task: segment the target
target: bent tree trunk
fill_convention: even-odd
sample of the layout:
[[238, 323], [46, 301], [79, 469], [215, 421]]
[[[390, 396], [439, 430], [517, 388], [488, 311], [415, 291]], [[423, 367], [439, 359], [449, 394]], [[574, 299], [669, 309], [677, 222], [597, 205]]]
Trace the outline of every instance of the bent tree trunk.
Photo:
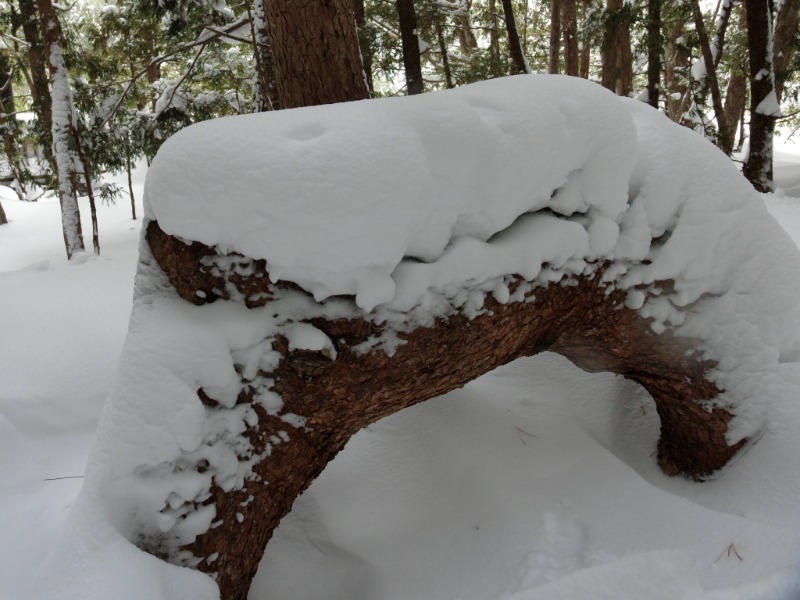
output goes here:
[[[702, 359], [692, 340], [652, 332], [647, 320], [625, 305], [625, 291], [608, 292], [601, 279], [607, 264], [597, 264], [591, 274], [572, 281], [531, 288], [519, 277], [508, 287], [511, 293], [521, 290], [526, 300], [504, 304], [487, 295], [484, 313], [472, 318], [458, 313], [402, 335], [393, 355], [378, 346], [364, 351], [364, 343], [381, 334], [382, 326], [360, 318], [310, 318], [305, 322], [331, 339], [334, 350], [315, 351], [292, 349], [289, 341], [279, 335], [271, 348], [281, 356], [272, 372], [259, 372], [255, 379], [246, 380], [236, 406], [251, 405], [258, 418], [245, 432], [255, 455], [270, 455], [253, 466], [255, 476], [240, 489], [226, 492], [213, 485], [209, 501], [217, 511], [210, 529], [184, 548], [200, 560], [192, 565], [216, 578], [223, 600], [244, 600], [268, 540], [292, 504], [355, 433], [367, 425], [402, 409], [452, 390], [513, 359], [549, 350], [560, 353], [585, 370], [614, 372], [641, 384], [654, 398], [661, 421], [658, 461], [665, 474], [683, 473], [698, 480], [724, 465], [746, 441], [729, 446], [725, 436], [731, 414], [719, 408], [708, 410], [702, 405], [721, 392], [705, 375], [714, 363]], [[181, 297], [196, 305], [219, 299], [244, 302], [248, 307], [266, 306], [281, 293], [304, 294], [293, 284], [269, 282], [266, 261], [237, 256], [218, 257], [235, 268], [224, 271], [209, 268], [218, 258], [214, 249], [197, 242], [189, 244], [162, 231], [155, 220], [147, 225], [146, 237], [152, 256], [146, 267], [160, 267]], [[267, 412], [257, 399], [264, 394], [278, 394], [282, 402], [283, 418]], [[196, 391], [208, 411], [225, 410], [209, 390]]]

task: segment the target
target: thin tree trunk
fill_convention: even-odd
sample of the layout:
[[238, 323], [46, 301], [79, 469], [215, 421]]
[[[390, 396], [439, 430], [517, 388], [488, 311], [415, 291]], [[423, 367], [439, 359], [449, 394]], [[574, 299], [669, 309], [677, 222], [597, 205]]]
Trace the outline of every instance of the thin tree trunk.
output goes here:
[[4, 225], [8, 223], [7, 217], [2, 205], [2, 203], [0, 203], [0, 225]]
[[421, 67], [419, 40], [417, 26], [417, 19], [413, 0], [395, 0], [398, 12], [405, 72], [407, 95], [415, 95], [423, 93], [423, 83]]
[[497, 13], [496, 0], [489, 0], [490, 25], [489, 34], [489, 51], [491, 66], [491, 71], [493, 76], [498, 77], [502, 75], [504, 71], [501, 64], [501, 60], [499, 40], [498, 13]]
[[249, 0], [245, 0], [245, 6], [249, 17], [253, 50], [253, 58], [254, 64], [252, 80], [253, 98], [253, 113], [264, 112], [273, 109], [269, 87], [270, 76], [267, 72], [267, 61], [264, 55], [266, 46], [263, 13], [263, 5], [260, 1], [256, 0], [255, 10], [251, 9]]
[[47, 51], [52, 91], [52, 132], [55, 161], [57, 168], [64, 240], [68, 259], [85, 249], [83, 240], [77, 194], [79, 184], [72, 147], [75, 116], [67, 70], [61, 50], [62, 33], [51, 0], [37, 0], [44, 36], [44, 47]]
[[772, 64], [772, 24], [771, 3], [767, 0], [745, 0], [750, 68], [750, 143], [748, 155], [743, 167], [743, 173], [758, 191], [764, 192], [773, 190], [773, 136], [778, 107], [774, 84], [774, 74]]
[[662, 66], [662, 58], [663, 38], [661, 30], [661, 0], [648, 0], [647, 32], [648, 54], [648, 82], [647, 86], [648, 94], [648, 104], [657, 109], [660, 107], [660, 82]]
[[684, 35], [685, 23], [677, 19], [671, 27], [667, 27], [665, 45], [665, 74], [664, 78], [667, 97], [666, 106], [666, 114], [672, 120], [679, 123], [683, 121], [683, 116], [687, 109], [687, 101], [688, 97], [686, 84], [679, 76], [680, 71], [689, 69], [689, 57], [685, 52], [679, 42], [680, 38]]
[[19, 130], [14, 103], [14, 90], [10, 63], [5, 52], [0, 51], [0, 112], [2, 116], [0, 120], [0, 130], [2, 130], [3, 146], [11, 173], [14, 178], [14, 188], [19, 200], [27, 200], [27, 191], [25, 185], [25, 170], [20, 160], [20, 145], [17, 139]]
[[[590, 34], [587, 27], [584, 27], [584, 32], [581, 39], [579, 75], [581, 78], [588, 79], [590, 70], [591, 50], [591, 43]], [[584, 0], [584, 7], [583, 11], [585, 17], [585, 14], [591, 6], [593, 0]]]
[[560, 0], [551, 0], [550, 5], [551, 17], [550, 30], [549, 63], [548, 72], [551, 74], [558, 74], [560, 71], [560, 56], [561, 34], [561, 15]]
[[[709, 89], [712, 99], [712, 105], [717, 123], [718, 131], [717, 146], [726, 154], [731, 154], [733, 142], [723, 108], [720, 90], [716, 72], [716, 61], [709, 42], [698, 0], [692, 0], [691, 4], [694, 21], [699, 40], [706, 71], [706, 75], [701, 82], [701, 88], [698, 92], [696, 103], [700, 108], [704, 102], [705, 89]], [[722, 33], [717, 35], [717, 56], [721, 56], [723, 28]], [[730, 15], [729, 9], [722, 14]]]
[[565, 74], [572, 76], [580, 76], [580, 58], [578, 41], [576, 0], [563, 0], [562, 7], [563, 15], [562, 15], [564, 46], [564, 54]]
[[295, 0], [262, 0], [268, 35], [274, 60], [277, 98], [282, 109], [365, 99], [369, 97], [359, 50], [352, 0], [308, 0], [300, 3]]
[[783, 0], [777, 15], [774, 34], [773, 59], [774, 65], [776, 94], [779, 102], [782, 98], [786, 82], [789, 75], [790, 64], [796, 47], [795, 38], [797, 33], [798, 17], [800, 10], [800, 0]]
[[371, 42], [367, 37], [366, 22], [366, 12], [364, 0], [354, 0], [354, 10], [364, 73], [366, 80], [368, 89], [370, 96], [374, 96], [374, 83], [372, 70], [373, 66], [373, 54]]
[[509, 48], [512, 60], [511, 74], [519, 74], [528, 73], [529, 69], [522, 50], [519, 37], [517, 30], [515, 17], [513, 11], [511, 0], [502, 0], [504, 15], [508, 37]]
[[453, 20], [455, 25], [460, 47], [463, 54], [469, 56], [474, 50], [478, 48], [478, 43], [475, 35], [472, 30], [471, 19], [469, 14], [469, 10], [471, 6], [471, 0], [463, 4], [459, 4], [459, 0], [448, 0], [454, 7]]
[[132, 219], [135, 220], [137, 219], [134, 193], [132, 181], [132, 164], [130, 155], [126, 155], [126, 163], [127, 179], [129, 188], [129, 192], [132, 215]]
[[440, 53], [442, 57], [443, 68], [445, 77], [445, 81], [447, 89], [451, 89], [455, 87], [452, 75], [447, 47], [444, 36], [442, 24], [438, 16], [435, 19], [435, 26]]
[[[725, 120], [729, 127], [731, 134], [731, 138], [733, 138], [734, 131], [741, 119], [745, 109], [746, 103], [746, 97], [747, 81], [744, 74], [735, 69], [731, 73], [727, 88], [724, 106]], [[743, 135], [739, 135], [739, 144], [741, 145]]]

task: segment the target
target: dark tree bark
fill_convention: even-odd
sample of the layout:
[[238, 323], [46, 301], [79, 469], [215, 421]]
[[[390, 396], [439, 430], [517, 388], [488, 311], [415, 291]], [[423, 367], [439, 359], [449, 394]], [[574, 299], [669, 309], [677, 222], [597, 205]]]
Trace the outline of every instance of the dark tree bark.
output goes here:
[[0, 204], [0, 225], [3, 225], [8, 223], [7, 217], [5, 212], [1, 203]]
[[[723, 108], [720, 89], [716, 72], [716, 66], [721, 55], [723, 37], [730, 11], [729, 9], [723, 12], [725, 26], [720, 27], [717, 36], [717, 56], [713, 55], [698, 0], [692, 0], [691, 4], [693, 16], [700, 43], [703, 58], [706, 69], [706, 75], [701, 87], [709, 89], [712, 99], [712, 104], [717, 122], [718, 132], [717, 145], [724, 153], [729, 155], [732, 151], [733, 141]], [[696, 93], [698, 106], [702, 106], [704, 102], [703, 98], [705, 89], [701, 89]]]
[[398, 12], [407, 90], [407, 95], [414, 95], [423, 93], [423, 84], [418, 33], [417, 28], [417, 19], [413, 0], [395, 0]]
[[666, 114], [672, 120], [679, 123], [683, 122], [683, 115], [687, 112], [689, 99], [688, 89], [684, 81], [679, 76], [680, 71], [689, 68], [690, 58], [685, 48], [680, 42], [685, 32], [685, 23], [677, 18], [671, 25], [666, 27], [664, 80], [667, 97], [666, 104]]
[[550, 37], [548, 71], [551, 74], [558, 74], [560, 71], [560, 56], [561, 34], [561, 11], [560, 0], [551, 0], [550, 5], [550, 12], [551, 16], [550, 27]]
[[660, 78], [661, 80], [663, 42], [661, 16], [661, 0], [648, 0], [647, 32], [648, 54], [648, 82], [647, 86], [648, 94], [648, 104], [657, 109], [660, 107]]
[[798, 15], [800, 11], [800, 0], [784, 0], [777, 15], [773, 40], [773, 64], [775, 75], [775, 84], [778, 101], [782, 98], [786, 81], [790, 74], [789, 69], [792, 57], [796, 49], [796, 38], [798, 23]]
[[[401, 336], [404, 341], [390, 358], [381, 348], [361, 353], [350, 350], [381, 331], [381, 326], [358, 318], [308, 321], [334, 341], [337, 348], [335, 360], [325, 353], [295, 350], [290, 352], [287, 341], [279, 337], [272, 347], [283, 357], [274, 372], [262, 374], [271, 381], [271, 391], [282, 396], [283, 411], [305, 416], [305, 425], [291, 430], [291, 443], [274, 445], [268, 458], [253, 467], [258, 477], [237, 492], [211, 488], [218, 525], [184, 548], [198, 557], [215, 556], [214, 562], [201, 561], [197, 569], [215, 573], [222, 600], [244, 600], [268, 539], [297, 496], [303, 492], [352, 436], [362, 428], [399, 410], [457, 388], [502, 364], [547, 350], [558, 352], [586, 371], [612, 371], [642, 384], [654, 399], [662, 425], [657, 457], [663, 472], [703, 478], [726, 463], [745, 442], [730, 447], [724, 437], [731, 414], [719, 408], [707, 411], [704, 403], [721, 392], [705, 375], [714, 363], [703, 359], [694, 340], [653, 333], [647, 320], [625, 306], [626, 291], [609, 292], [601, 282], [604, 265], [598, 265], [595, 274], [579, 278], [573, 287], [554, 283], [529, 294], [527, 300], [503, 305], [489, 298], [485, 307], [490, 310], [472, 319], [458, 313]], [[189, 245], [162, 232], [155, 221], [148, 224], [146, 238], [154, 259], [184, 299], [198, 305], [214, 299], [213, 289], [224, 295], [231, 285], [242, 293], [248, 306], [266, 305], [284, 283], [270, 284], [265, 262], [240, 257], [250, 275], [228, 277], [202, 268], [203, 262], [216, 251], [196, 242]], [[264, 410], [254, 399], [262, 391], [251, 387], [240, 395], [238, 403], [252, 403], [260, 422], [249, 427], [248, 436], [257, 453], [263, 450], [270, 436], [287, 428], [287, 424]], [[218, 403], [202, 388], [197, 395], [212, 410]], [[200, 299], [197, 289], [210, 292]]]
[[[747, 81], [743, 73], [736, 70], [731, 72], [726, 94], [724, 108], [726, 122], [730, 128], [731, 138], [733, 138], [735, 129], [745, 111], [746, 103]], [[741, 134], [739, 140], [741, 145], [742, 139]]]
[[18, 0], [20, 23], [27, 46], [27, 54], [30, 76], [30, 88], [33, 110], [39, 124], [39, 130], [45, 158], [54, 177], [58, 173], [52, 149], [52, 102], [49, 89], [48, 78], [48, 69], [45, 59], [45, 53], [40, 26], [40, 20], [35, 0]]
[[302, 2], [291, 0], [263, 0], [268, 36], [274, 60], [277, 98], [282, 108], [291, 108], [365, 99], [369, 96], [360, 57], [352, 0], [309, 0]]
[[434, 24], [437, 36], [437, 41], [439, 46], [439, 50], [442, 58], [442, 62], [445, 78], [446, 89], [451, 89], [455, 87], [450, 66], [450, 61], [443, 31], [443, 25], [437, 16]]
[[496, 0], [489, 0], [489, 13], [490, 17], [489, 36], [489, 51], [491, 66], [491, 71], [493, 77], [501, 77], [505, 71], [502, 66], [501, 59], [499, 39], [498, 14], [496, 4]]
[[563, 15], [562, 15], [564, 46], [564, 56], [565, 74], [572, 76], [580, 76], [580, 54], [578, 40], [576, 0], [563, 0], [562, 7]]
[[602, 52], [602, 71], [601, 82], [603, 86], [621, 96], [628, 96], [632, 91], [633, 78], [632, 67], [632, 55], [630, 39], [630, 24], [629, 11], [623, 0], [607, 0], [607, 11], [604, 30]]
[[[585, 30], [581, 42], [579, 75], [581, 78], [588, 79], [590, 70], [591, 50], [591, 41], [589, 32]], [[584, 10], [588, 10], [592, 3], [592, 0], [584, 0]]]
[[743, 167], [743, 173], [758, 191], [764, 192], [773, 190], [773, 139], [776, 116], [772, 105], [776, 100], [773, 69], [771, 57], [772, 23], [771, 1], [767, 0], [745, 0], [750, 68], [750, 145], [748, 155]]
[[511, 0], [502, 0], [502, 2], [510, 52], [512, 61], [511, 74], [520, 74], [527, 73], [528, 69], [521, 45]]

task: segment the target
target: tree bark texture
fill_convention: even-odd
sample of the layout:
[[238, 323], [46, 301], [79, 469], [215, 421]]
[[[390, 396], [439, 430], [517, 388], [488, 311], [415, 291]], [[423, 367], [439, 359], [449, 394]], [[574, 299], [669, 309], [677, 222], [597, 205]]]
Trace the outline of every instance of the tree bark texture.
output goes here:
[[717, 145], [725, 154], [730, 155], [733, 144], [732, 136], [724, 113], [719, 83], [716, 72], [716, 67], [721, 56], [722, 42], [730, 13], [730, 9], [723, 12], [722, 24], [716, 35], [716, 57], [712, 51], [698, 0], [691, 0], [692, 12], [706, 70], [706, 76], [701, 83], [701, 88], [697, 93], [696, 104], [700, 107], [704, 104], [705, 88], [711, 93], [712, 105], [717, 123]]
[[690, 58], [685, 48], [680, 41], [685, 32], [685, 23], [680, 20], [676, 20], [666, 28], [664, 83], [667, 96], [666, 109], [667, 116], [672, 120], [679, 123], [683, 122], [683, 116], [687, 111], [689, 98], [688, 89], [684, 80], [680, 77], [679, 72], [684, 69], [688, 69], [690, 64]]
[[14, 179], [13, 186], [19, 200], [25, 200], [27, 196], [25, 184], [24, 168], [20, 159], [20, 145], [18, 141], [18, 129], [16, 110], [14, 104], [14, 94], [11, 65], [6, 53], [0, 50], [0, 133], [2, 137], [3, 148], [9, 168]]
[[453, 19], [462, 53], [467, 56], [478, 48], [478, 44], [477, 39], [473, 31], [469, 12], [472, 2], [469, 0], [460, 5], [458, 0], [447, 0], [454, 6]]
[[[744, 74], [734, 69], [731, 73], [726, 93], [724, 106], [725, 118], [730, 128], [732, 142], [735, 135], [735, 129], [745, 111], [747, 91], [747, 80]], [[742, 141], [740, 136], [739, 143]]]
[[632, 55], [630, 37], [630, 18], [629, 11], [623, 0], [607, 0], [607, 7], [602, 48], [602, 67], [601, 82], [603, 86], [621, 96], [628, 96], [633, 90]]
[[750, 147], [742, 172], [758, 191], [764, 192], [773, 190], [773, 140], [776, 115], [766, 114], [770, 112], [760, 105], [774, 93], [774, 75], [772, 61], [772, 15], [770, 0], [745, 0], [748, 40], [748, 50], [750, 65]]
[[274, 61], [277, 97], [282, 108], [291, 108], [365, 99], [370, 97], [361, 61], [352, 0], [309, 0], [302, 2], [291, 0], [263, 0], [266, 26]]
[[551, 74], [558, 74], [560, 71], [560, 55], [561, 33], [561, 4], [560, 0], [551, 0], [550, 5], [550, 12], [551, 16], [550, 27], [550, 38], [548, 72]]
[[45, 53], [40, 26], [40, 21], [35, 0], [18, 0], [19, 14], [24, 37], [27, 43], [27, 56], [30, 70], [32, 107], [40, 128], [40, 136], [43, 141], [44, 155], [54, 177], [57, 172], [57, 167], [53, 156], [52, 145], [52, 103], [48, 81], [48, 68], [45, 59]]
[[396, 0], [398, 13], [407, 90], [407, 95], [415, 95], [423, 93], [423, 86], [417, 19], [413, 0]]
[[1, 203], [0, 204], [0, 225], [4, 225], [8, 223], [7, 217]]
[[511, 0], [502, 0], [502, 2], [510, 52], [512, 61], [511, 70], [511, 74], [523, 74], [528, 72], [527, 64], [524, 55], [519, 37]]
[[786, 81], [789, 75], [788, 71], [796, 48], [795, 40], [798, 24], [798, 15], [800, 11], [800, 0], [784, 0], [778, 12], [776, 20], [773, 41], [773, 66], [775, 74], [775, 82], [777, 98], [781, 101]]
[[[470, 319], [459, 312], [399, 336], [404, 340], [391, 357], [381, 348], [356, 353], [352, 348], [381, 332], [383, 326], [361, 318], [309, 319], [309, 323], [326, 334], [336, 347], [335, 359], [328, 353], [292, 350], [282, 337], [275, 338], [271, 347], [282, 356], [274, 371], [262, 374], [283, 401], [283, 410], [305, 417], [305, 423], [290, 430], [290, 442], [274, 445], [269, 456], [254, 466], [256, 477], [239, 490], [226, 493], [212, 486], [217, 524], [186, 547], [196, 557], [214, 557], [200, 562], [198, 569], [215, 575], [223, 600], [244, 600], [266, 544], [297, 496], [309, 485], [358, 430], [399, 410], [460, 387], [502, 364], [547, 350], [558, 352], [586, 371], [612, 371], [642, 384], [654, 399], [662, 423], [657, 459], [664, 473], [684, 473], [699, 480], [725, 464], [745, 442], [729, 447], [724, 437], [731, 414], [719, 408], [708, 410], [702, 404], [721, 392], [705, 375], [715, 364], [701, 357], [694, 340], [652, 333], [647, 320], [625, 306], [625, 290], [609, 292], [601, 282], [604, 265], [598, 265], [594, 274], [574, 280], [574, 285], [551, 284], [528, 292], [526, 300], [502, 305], [489, 296], [484, 307], [489, 311]], [[241, 258], [245, 275], [211, 272], [206, 265], [216, 251], [197, 242], [189, 244], [165, 234], [154, 221], [147, 225], [146, 238], [153, 257], [183, 299], [199, 306], [221, 296], [212, 294], [235, 286], [248, 306], [267, 305], [281, 288], [298, 289], [290, 284], [268, 282], [266, 261]], [[241, 393], [237, 403], [251, 403], [260, 418], [247, 432], [257, 454], [288, 425], [253, 401], [261, 389], [255, 386]], [[218, 403], [202, 388], [197, 395], [212, 410]], [[201, 299], [196, 290], [208, 291]]]
[[578, 41], [577, 18], [577, 13], [576, 0], [563, 0], [562, 5], [562, 24], [564, 43], [564, 73], [571, 76], [579, 76], [580, 72], [580, 53]]
[[647, 31], [648, 57], [648, 82], [647, 86], [648, 94], [648, 104], [657, 109], [659, 108], [660, 102], [660, 82], [662, 66], [662, 53], [663, 43], [661, 13], [661, 0], [648, 0]]
[[85, 249], [84, 244], [77, 196], [79, 187], [78, 175], [75, 164], [76, 160], [73, 149], [73, 144], [76, 139], [74, 135], [74, 109], [68, 75], [61, 50], [62, 38], [61, 28], [51, 0], [36, 0], [41, 20], [45, 50], [47, 54], [51, 86], [53, 152], [57, 169], [64, 241], [68, 259]]

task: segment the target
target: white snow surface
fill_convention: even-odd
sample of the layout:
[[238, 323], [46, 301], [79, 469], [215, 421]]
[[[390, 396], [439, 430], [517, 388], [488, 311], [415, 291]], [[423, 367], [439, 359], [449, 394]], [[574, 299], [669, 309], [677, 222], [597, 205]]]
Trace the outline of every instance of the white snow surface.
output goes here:
[[[361, 292], [361, 308], [330, 298], [324, 310], [378, 319], [479, 309], [486, 293], [511, 303], [505, 279], [523, 265], [538, 283], [585, 270], [587, 259], [613, 258], [619, 266], [608, 280], [629, 290], [627, 304], [653, 317], [654, 326], [698, 336], [711, 356], [722, 361], [716, 373], [738, 415], [736, 433], [761, 437], [713, 480], [702, 484], [662, 476], [654, 461], [659, 421], [651, 399], [636, 385], [609, 374], [585, 374], [560, 357], [548, 354], [510, 364], [448, 395], [399, 413], [361, 432], [298, 501], [272, 539], [249, 597], [253, 600], [464, 600], [603, 599], [792, 600], [800, 596], [800, 462], [800, 365], [797, 360], [798, 249], [765, 210], [764, 205], [800, 240], [797, 201], [785, 195], [755, 195], [725, 157], [692, 132], [673, 125], [647, 107], [562, 78], [517, 78], [449, 93], [418, 115], [427, 126], [415, 129], [414, 100], [375, 101], [402, 122], [407, 147], [382, 136], [391, 118], [374, 125], [348, 116], [361, 133], [318, 153], [324, 177], [283, 168], [269, 172], [294, 178], [303, 194], [271, 231], [302, 250], [302, 259], [282, 267], [319, 296]], [[232, 302], [196, 307], [176, 300], [159, 275], [140, 265], [133, 313], [129, 295], [138, 244], [124, 205], [100, 208], [104, 256], [66, 265], [60, 243], [57, 200], [21, 203], [10, 193], [1, 197], [12, 224], [0, 228], [0, 266], [3, 385], [0, 389], [0, 530], [0, 599], [171, 600], [217, 598], [214, 582], [198, 572], [166, 564], [136, 549], [125, 537], [155, 528], [183, 541], [207, 527], [212, 515], [196, 513], [181, 522], [186, 501], [201, 497], [210, 482], [173, 469], [174, 461], [209, 460], [218, 483], [235, 488], [248, 474], [248, 464], [215, 439], [235, 440], [250, 416], [232, 403], [236, 390], [235, 362], [252, 374], [272, 360], [265, 338], [280, 330], [297, 349], [329, 349], [323, 334], [298, 320], [316, 305], [288, 296], [279, 308], [294, 321], [278, 324], [266, 309], [248, 311]], [[217, 245], [281, 262], [253, 231], [278, 214], [259, 205], [253, 181], [266, 166], [221, 183], [237, 162], [271, 146], [272, 137], [250, 144], [239, 156], [224, 127], [211, 139], [188, 132], [160, 155], [149, 175], [147, 215], [178, 235]], [[337, 187], [348, 185], [352, 202], [367, 207], [352, 173], [368, 188], [428, 211], [405, 187], [405, 175], [444, 156], [467, 185], [461, 195], [440, 191], [454, 213], [414, 225], [408, 214], [385, 203], [391, 222], [370, 224], [384, 232], [407, 234], [398, 241], [347, 240], [362, 222]], [[526, 156], [546, 159], [553, 147], [574, 169], [552, 160], [549, 174], [534, 159], [515, 170], [501, 171], [519, 122], [529, 123]], [[495, 140], [468, 122], [451, 115], [473, 98], [506, 108], [496, 114]], [[274, 443], [291, 443], [291, 428], [302, 426], [302, 415], [283, 414], [278, 396], [260, 399], [287, 427]], [[281, 117], [339, 127], [329, 107], [282, 113]], [[796, 187], [797, 160], [785, 156], [775, 177], [787, 191]], [[226, 405], [212, 415], [200, 404], [194, 391], [202, 384]], [[560, 137], [580, 137], [615, 170], [591, 172], [602, 163]], [[512, 211], [501, 193], [485, 204], [471, 191], [481, 184], [519, 200]], [[221, 169], [209, 158], [200, 170], [173, 166], [187, 154], [214, 155]], [[580, 130], [560, 109], [564, 102], [594, 115]], [[105, 395], [109, 395], [80, 491], [80, 474]], [[353, 275], [343, 291], [327, 281], [328, 267]], [[301, 217], [318, 212], [328, 216], [314, 227], [303, 234]], [[219, 206], [233, 212], [230, 221], [204, 226]], [[520, 114], [525, 106], [543, 109], [539, 126]], [[327, 197], [337, 198], [344, 215], [324, 207]], [[239, 201], [263, 211], [245, 219]], [[502, 254], [519, 240], [522, 259]], [[319, 258], [326, 244], [339, 249], [337, 256]], [[397, 276], [417, 264], [425, 275]], [[426, 149], [422, 163], [404, 149]], [[609, 135], [608, 122], [620, 125], [620, 138]], [[526, 215], [547, 205], [554, 215]], [[370, 243], [380, 247], [380, 262], [373, 261]], [[466, 244], [470, 251], [457, 261], [455, 250]], [[445, 243], [428, 243], [434, 229]], [[497, 155], [479, 149], [494, 144]], [[349, 156], [361, 157], [352, 171]]]

